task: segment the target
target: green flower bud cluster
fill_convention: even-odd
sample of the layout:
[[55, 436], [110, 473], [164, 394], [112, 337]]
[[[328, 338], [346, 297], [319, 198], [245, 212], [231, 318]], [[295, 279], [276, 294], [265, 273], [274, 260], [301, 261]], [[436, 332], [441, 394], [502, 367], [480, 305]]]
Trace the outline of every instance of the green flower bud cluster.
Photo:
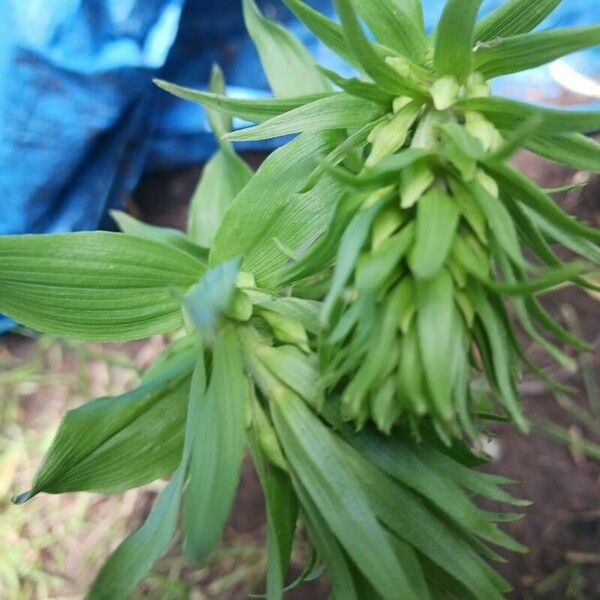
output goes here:
[[[474, 72], [463, 85], [449, 75], [429, 83], [429, 98], [423, 101], [409, 97], [394, 98], [391, 112], [373, 127], [362, 155], [363, 164], [348, 187], [347, 196], [360, 206], [341, 243], [337, 271], [354, 251], [352, 272], [342, 293], [332, 291], [326, 301], [329, 330], [323, 341], [321, 351], [327, 374], [324, 381], [341, 397], [341, 415], [361, 429], [370, 420], [386, 434], [398, 423], [408, 423], [417, 434], [423, 417], [432, 422], [439, 435], [446, 441], [465, 430], [475, 436], [478, 405], [469, 385], [475, 370], [483, 373], [500, 410], [507, 413], [523, 429], [527, 428], [517, 397], [519, 351], [495, 282], [501, 268], [505, 275], [530, 269], [522, 255], [516, 227], [488, 162], [500, 155], [507, 142], [496, 126], [478, 111], [464, 108], [464, 100], [490, 97], [490, 87], [481, 74]], [[386, 60], [403, 76], [411, 76], [405, 61]]]

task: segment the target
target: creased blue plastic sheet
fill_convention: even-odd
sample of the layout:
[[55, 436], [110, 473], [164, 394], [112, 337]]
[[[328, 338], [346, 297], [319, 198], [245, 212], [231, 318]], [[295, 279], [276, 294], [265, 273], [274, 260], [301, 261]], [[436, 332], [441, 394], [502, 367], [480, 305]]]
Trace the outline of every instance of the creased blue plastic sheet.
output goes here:
[[[0, 22], [0, 234], [33, 233], [85, 230], [108, 226], [107, 211], [122, 204], [145, 170], [158, 170], [203, 161], [215, 148], [201, 108], [171, 97], [152, 85], [153, 76], [198, 88], [204, 87], [214, 61], [224, 68], [230, 94], [246, 96], [265, 95], [268, 88], [254, 49], [244, 31], [240, 0], [9, 0], [3, 0]], [[533, 101], [558, 95], [572, 82], [576, 88], [581, 75], [597, 75], [600, 70], [600, 54], [595, 49], [527, 74], [497, 80], [496, 92]], [[323, 64], [335, 68], [340, 66], [334, 55], [321, 45], [294, 19], [279, 0], [257, 2], [269, 17], [287, 22]], [[567, 0], [548, 18], [543, 27], [593, 24], [597, 19], [597, 0]], [[443, 0], [424, 0], [427, 28], [435, 24], [443, 6]], [[331, 0], [312, 0], [308, 3], [325, 13], [332, 14]], [[485, 0], [481, 13], [498, 6], [500, 0]], [[271, 142], [244, 147], [270, 149]]]

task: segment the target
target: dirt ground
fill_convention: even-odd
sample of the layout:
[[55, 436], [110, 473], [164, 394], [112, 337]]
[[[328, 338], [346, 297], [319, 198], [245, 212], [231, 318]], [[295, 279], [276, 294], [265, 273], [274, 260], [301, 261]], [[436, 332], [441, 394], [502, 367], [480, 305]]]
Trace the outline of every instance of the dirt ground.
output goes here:
[[[579, 331], [596, 348], [593, 354], [579, 358], [581, 368], [577, 374], [563, 373], [552, 367], [553, 373], [579, 390], [569, 399], [552, 397], [534, 379], [525, 378], [521, 390], [528, 412], [535, 424], [550, 421], [561, 426], [567, 443], [558, 443], [536, 430], [527, 438], [508, 427], [499, 426], [489, 448], [495, 458], [488, 469], [518, 480], [511, 490], [517, 495], [534, 501], [523, 520], [506, 526], [512, 534], [532, 550], [527, 555], [511, 555], [500, 569], [515, 587], [514, 599], [600, 599], [600, 446], [585, 447], [583, 438], [600, 444], [600, 392], [597, 386], [600, 358], [599, 298], [578, 290], [564, 289], [547, 300], [546, 305], [570, 330]], [[264, 565], [264, 525], [261, 492], [249, 462], [246, 466], [222, 549], [211, 567], [200, 571], [187, 568], [175, 549], [157, 565], [154, 575], [141, 588], [139, 597], [154, 599], [178, 598], [238, 600], [260, 586]], [[187, 205], [201, 169], [195, 168], [143, 178], [129, 206], [132, 213], [152, 223], [180, 228], [185, 224]], [[93, 394], [99, 376], [104, 389], [117, 389], [131, 381], [131, 369], [140, 369], [159, 351], [162, 341], [154, 339], [147, 344], [118, 345], [111, 349], [127, 364], [103, 366], [103, 356], [81, 357], [77, 363], [68, 352], [61, 362], [39, 364], [41, 368], [75, 373], [87, 369], [96, 369], [89, 392]], [[109, 500], [94, 496], [82, 511], [99, 515], [113, 513], [111, 525], [116, 539], [142, 521], [159, 489], [154, 488]], [[56, 423], [68, 404], [66, 399], [27, 389], [17, 397], [22, 401], [26, 427], [41, 428], [41, 424]], [[595, 178], [583, 189], [561, 194], [560, 201], [571, 213], [600, 226], [600, 179]], [[518, 157], [519, 166], [547, 188], [585, 179], [585, 175], [545, 163], [525, 153]], [[78, 597], [115, 540], [84, 562], [76, 560], [77, 546], [71, 552], [71, 563], [60, 567], [70, 572], [70, 583], [61, 597]], [[318, 580], [288, 594], [291, 600], [318, 600], [327, 596], [327, 583]], [[17, 360], [29, 361], [33, 342], [16, 337], [4, 338], [5, 351]], [[300, 572], [306, 554], [301, 547], [295, 558], [295, 571]], [[527, 351], [543, 365], [546, 359], [533, 347]], [[99, 540], [97, 530], [90, 526], [89, 539]], [[253, 154], [248, 161], [255, 166], [261, 158]], [[14, 600], [29, 600], [27, 593]], [[589, 457], [596, 452], [598, 462]], [[55, 544], [64, 544], [59, 536]], [[59, 596], [37, 596], [43, 599]], [[178, 578], [186, 583], [178, 586]]]

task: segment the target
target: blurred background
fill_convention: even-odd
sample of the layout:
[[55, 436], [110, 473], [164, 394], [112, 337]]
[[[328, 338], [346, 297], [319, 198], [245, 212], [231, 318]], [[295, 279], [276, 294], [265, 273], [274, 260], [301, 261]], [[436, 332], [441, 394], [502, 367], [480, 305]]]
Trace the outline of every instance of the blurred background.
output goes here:
[[[255, 52], [244, 31], [240, 0], [29, 0], [3, 0], [0, 39], [0, 234], [52, 232], [114, 227], [107, 215], [108, 208], [124, 208], [147, 222], [181, 228], [203, 164], [215, 147], [201, 108], [172, 97], [152, 85], [153, 76], [202, 90], [214, 61], [223, 66], [230, 95], [268, 96], [268, 87]], [[20, 507], [10, 505], [10, 494], [26, 489], [64, 411], [96, 396], [120, 393], [134, 386], [140, 374], [168, 341], [164, 335], [136, 343], [103, 345], [66, 341], [34, 334], [3, 319], [0, 347], [0, 600], [79, 599], [107, 554], [142, 521], [163, 483], [109, 497], [92, 494], [44, 495]], [[534, 500], [524, 520], [509, 525], [512, 534], [532, 549], [527, 556], [512, 556], [502, 569], [515, 586], [514, 598], [600, 599], [600, 364], [599, 295], [563, 289], [545, 303], [564, 325], [593, 343], [596, 353], [573, 357], [578, 370], [567, 373], [545, 364], [558, 377], [578, 390], [570, 396], [549, 394], [537, 381], [524, 379], [521, 391], [537, 428], [527, 439], [500, 425], [486, 446], [493, 459], [490, 469], [518, 480], [514, 494]], [[246, 465], [235, 508], [223, 544], [210, 565], [200, 571], [188, 568], [175, 543], [138, 592], [140, 599], [240, 599], [261, 588], [265, 564], [262, 498], [250, 466]], [[600, 109], [600, 53], [593, 49], [520, 76], [498, 79], [497, 93], [541, 103]], [[587, 173], [570, 171], [523, 153], [516, 160], [519, 166], [547, 189], [575, 183], [582, 186], [555, 196], [568, 212], [600, 227], [600, 179]], [[318, 61], [332, 68], [346, 68], [293, 19], [279, 0], [257, 2], [267, 16], [287, 24], [311, 49]], [[593, 24], [598, 21], [596, 0], [565, 0], [543, 27]], [[326, 598], [326, 584], [317, 581], [289, 594], [292, 599]], [[256, 167], [273, 145], [243, 146], [247, 162]], [[443, 0], [424, 0], [428, 27], [438, 18]], [[307, 551], [300, 544], [294, 558], [295, 569], [301, 570]], [[331, 0], [310, 0], [313, 7], [331, 14]], [[542, 366], [547, 359], [533, 346], [527, 350]], [[482, 13], [498, 6], [500, 0], [485, 0]]]

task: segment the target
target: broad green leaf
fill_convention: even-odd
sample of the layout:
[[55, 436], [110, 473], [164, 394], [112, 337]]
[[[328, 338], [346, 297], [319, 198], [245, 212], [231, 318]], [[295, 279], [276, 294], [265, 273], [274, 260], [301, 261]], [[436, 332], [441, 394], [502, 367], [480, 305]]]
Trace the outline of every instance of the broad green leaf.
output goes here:
[[207, 258], [206, 252], [196, 244], [191, 241], [184, 233], [176, 229], [150, 225], [138, 220], [124, 212], [115, 210], [110, 213], [122, 232], [128, 235], [145, 239], [172, 246], [188, 253], [200, 261], [205, 262]]
[[205, 384], [205, 374], [204, 357], [201, 353], [194, 370], [185, 426], [185, 437], [182, 460], [171, 480], [160, 495], [142, 526], [124, 540], [106, 562], [98, 574], [87, 597], [91, 600], [128, 600], [139, 582], [146, 576], [153, 564], [168, 548], [176, 532], [178, 517], [191, 448], [195, 433], [200, 424], [200, 400], [204, 394]]
[[487, 166], [498, 182], [503, 191], [537, 213], [544, 219], [560, 231], [594, 241], [600, 241], [600, 231], [580, 223], [562, 211], [550, 197], [526, 177], [509, 167], [496, 162], [488, 162]]
[[457, 103], [456, 107], [480, 112], [498, 128], [504, 130], [513, 130], [521, 125], [529, 119], [537, 115], [543, 118], [543, 123], [542, 127], [545, 135], [578, 132], [591, 132], [600, 128], [600, 111], [587, 111], [552, 109], [544, 108], [526, 103], [498, 97], [480, 97], [463, 100]]
[[353, 52], [349, 47], [344, 37], [343, 32], [339, 24], [316, 11], [304, 2], [300, 0], [283, 0], [284, 3], [313, 34], [346, 62], [356, 67], [360, 67]]
[[443, 269], [433, 278], [416, 282], [417, 314], [417, 323], [419, 339], [419, 345], [425, 373], [425, 378], [436, 409], [440, 416], [447, 421], [452, 421], [454, 414], [451, 400], [452, 396], [453, 379], [451, 355], [452, 341], [457, 334], [458, 324], [455, 319], [454, 294], [454, 288], [451, 276]]
[[207, 270], [199, 281], [182, 299], [182, 303], [191, 322], [203, 333], [212, 337], [218, 321], [231, 306], [233, 302], [236, 289], [236, 281], [239, 271], [240, 259], [231, 259]]
[[148, 483], [172, 472], [181, 460], [182, 433], [185, 422], [186, 405], [191, 373], [196, 358], [189, 350], [167, 365], [151, 379], [139, 387], [120, 396], [98, 398], [67, 412], [35, 477], [31, 490], [17, 498], [19, 504], [41, 492], [58, 493], [73, 491], [91, 491], [114, 492], [128, 489]]
[[294, 394], [286, 394], [274, 402], [272, 408], [275, 424], [291, 468], [319, 512], [341, 544], [360, 570], [383, 598], [393, 600], [397, 598], [416, 599], [402, 567], [397, 561], [384, 531], [375, 518], [371, 510], [357, 478], [346, 458], [346, 451], [336, 443], [333, 433], [317, 418], [300, 398]]
[[448, 75], [453, 77], [459, 82], [463, 82], [472, 71], [474, 30], [477, 14], [482, 0], [447, 0], [436, 31], [434, 62], [437, 73], [443, 76]]
[[478, 23], [475, 30], [475, 37], [477, 41], [490, 41], [529, 32], [539, 24], [560, 4], [561, 0], [525, 0], [507, 0]]
[[373, 121], [384, 114], [384, 110], [381, 106], [370, 101], [343, 93], [339, 93], [320, 99], [269, 120], [256, 126], [236, 131], [227, 135], [226, 139], [235, 141], [260, 140], [272, 138], [290, 134], [303, 132], [314, 133], [334, 129], [349, 129], [366, 122]]
[[557, 29], [527, 34], [495, 40], [478, 45], [474, 55], [474, 68], [487, 78], [491, 78], [531, 69], [551, 62], [565, 55], [600, 44], [600, 26], [592, 26], [579, 28]]
[[159, 87], [176, 96], [215, 110], [227, 115], [234, 116], [249, 121], [259, 123], [319, 99], [330, 96], [332, 92], [312, 94], [304, 96], [296, 96], [289, 98], [251, 98], [247, 99], [241, 98], [234, 98], [209, 92], [204, 92], [180, 86], [161, 80], [155, 79], [154, 83]]
[[43, 235], [3, 236], [0, 240], [0, 311], [29, 327], [48, 333], [89, 340], [112, 341], [138, 339], [173, 330], [182, 325], [179, 304], [172, 291], [184, 292], [197, 281], [206, 268], [203, 264], [186, 253], [169, 246], [119, 233], [95, 232]]
[[188, 220], [188, 232], [191, 239], [204, 248], [210, 248], [227, 210], [234, 199], [252, 177], [253, 172], [244, 160], [235, 154], [232, 148], [224, 145], [204, 166], [204, 171], [192, 198]]
[[217, 339], [213, 352], [213, 363], [209, 386], [202, 402], [198, 427], [195, 431], [189, 466], [189, 480], [186, 490], [184, 521], [186, 554], [193, 563], [202, 564], [208, 559], [219, 539], [232, 504], [239, 477], [245, 442], [244, 424], [249, 390], [249, 382], [244, 374], [239, 344], [235, 331], [232, 326], [226, 326]]
[[303, 244], [310, 244], [324, 231], [342, 191], [338, 185], [330, 179], [324, 178], [311, 190], [303, 194], [299, 192], [312, 173], [316, 164], [321, 160], [335, 147], [338, 137], [334, 134], [302, 135], [269, 156], [255, 175], [233, 202], [224, 219], [211, 251], [210, 261], [212, 265], [239, 256], [243, 258], [242, 269], [254, 274], [258, 286], [265, 288], [277, 285], [283, 278], [289, 258], [279, 247], [275, 239], [296, 251]]
[[414, 82], [411, 78], [401, 75], [378, 54], [371, 42], [367, 38], [355, 13], [351, 0], [334, 0], [341, 21], [343, 32], [348, 44], [354, 53], [358, 61], [366, 73], [385, 91], [398, 96], [404, 95], [416, 98], [425, 98], [425, 93], [422, 87]]
[[427, 46], [423, 30], [411, 9], [404, 0], [354, 0], [354, 5], [358, 13], [365, 22], [380, 43], [417, 62], [421, 60], [426, 52]]
[[526, 146], [530, 150], [546, 158], [577, 169], [600, 173], [600, 143], [581, 134], [569, 134], [547, 135], [538, 134], [527, 140]]
[[408, 261], [411, 269], [417, 278], [424, 279], [434, 276], [442, 267], [449, 253], [456, 231], [460, 215], [460, 211], [457, 205], [450, 196], [437, 187], [434, 187], [417, 202], [416, 238], [415, 243], [410, 253]]
[[319, 71], [310, 53], [290, 32], [280, 25], [264, 17], [261, 13], [253, 0], [242, 0], [245, 23], [248, 31], [258, 51], [262, 65], [272, 90], [277, 97], [288, 97], [319, 92], [326, 92], [331, 89], [327, 80]]

